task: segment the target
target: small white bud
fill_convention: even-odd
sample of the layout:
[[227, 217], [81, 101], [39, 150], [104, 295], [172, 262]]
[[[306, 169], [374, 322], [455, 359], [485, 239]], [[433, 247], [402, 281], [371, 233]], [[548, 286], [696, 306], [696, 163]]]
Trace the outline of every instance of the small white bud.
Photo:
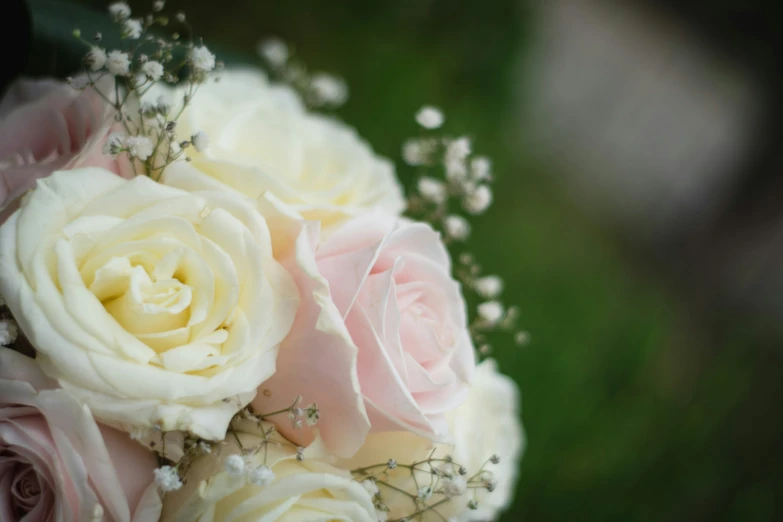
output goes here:
[[418, 180], [417, 187], [419, 192], [424, 199], [433, 203], [440, 204], [445, 201], [447, 194], [445, 184], [439, 180], [431, 177], [423, 177]]
[[388, 512], [383, 510], [376, 509], [376, 515], [378, 522], [387, 522], [388, 518]]
[[395, 459], [389, 459], [387, 462], [387, 467], [390, 469], [394, 469], [397, 467], [397, 463]]
[[92, 71], [97, 71], [101, 69], [105, 66], [107, 60], [107, 56], [105, 51], [98, 47], [92, 47], [86, 57], [86, 62]]
[[178, 22], [183, 23], [185, 22], [186, 18], [185, 13], [183, 12], [178, 12], [175, 16], [175, 18]]
[[465, 197], [463, 201], [463, 206], [467, 212], [475, 215], [483, 213], [491, 205], [493, 198], [492, 193], [488, 186], [484, 185], [479, 185], [475, 191]]
[[366, 479], [361, 482], [362, 487], [369, 493], [373, 496], [378, 495], [379, 491], [377, 484], [372, 479]]
[[114, 50], [110, 52], [109, 51], [106, 63], [108, 70], [111, 74], [118, 76], [124, 76], [128, 74], [130, 67], [130, 61], [127, 53], [118, 50]]
[[191, 142], [196, 150], [199, 152], [203, 152], [208, 148], [209, 144], [209, 139], [207, 134], [203, 131], [199, 130], [195, 134], [191, 136]]
[[210, 454], [212, 450], [212, 446], [208, 443], [204, 441], [200, 441], [198, 444], [198, 448], [201, 453], [206, 454]]
[[121, 21], [129, 18], [131, 14], [131, 10], [129, 6], [126, 2], [116, 2], [109, 5], [108, 10], [112, 19], [115, 21]]
[[227, 457], [224, 461], [224, 468], [227, 473], [231, 476], [238, 477], [244, 475], [245, 469], [245, 461], [240, 455], [234, 454]]
[[257, 45], [257, 53], [275, 67], [279, 67], [285, 64], [289, 58], [289, 50], [287, 44], [283, 41], [277, 38], [269, 38], [262, 41]]
[[165, 4], [164, 0], [155, 0], [153, 4], [153, 11], [155, 12], [159, 12], [163, 10], [165, 6]]
[[471, 229], [469, 222], [464, 217], [457, 215], [449, 215], [444, 220], [444, 229], [447, 237], [460, 241], [464, 241], [469, 237]]
[[324, 73], [315, 73], [310, 80], [310, 87], [315, 103], [319, 105], [326, 105], [336, 107], [343, 105], [348, 100], [348, 87], [343, 79]]
[[265, 486], [271, 483], [275, 480], [276, 476], [274, 472], [268, 467], [264, 465], [257, 467], [250, 472], [248, 477], [250, 482], [257, 486]]
[[483, 181], [485, 180], [490, 181], [492, 177], [491, 171], [492, 167], [490, 159], [481, 155], [480, 157], [475, 157], [471, 162], [471, 173], [474, 180], [479, 181]]
[[479, 304], [477, 308], [479, 316], [491, 325], [497, 324], [502, 318], [505, 312], [502, 304], [497, 301], [490, 301]]
[[425, 106], [420, 109], [416, 115], [416, 120], [418, 124], [427, 129], [436, 129], [442, 126], [445, 119], [443, 113], [437, 108], [430, 106]]
[[495, 275], [489, 275], [476, 279], [474, 283], [474, 288], [478, 294], [486, 299], [492, 299], [500, 295], [503, 289], [503, 282], [501, 278]]
[[154, 470], [155, 484], [164, 492], [176, 491], [183, 486], [176, 469], [167, 465]]
[[497, 454], [493, 454], [489, 459], [492, 464], [499, 464], [500, 460], [500, 458]]
[[141, 66], [141, 70], [143, 74], [150, 79], [154, 81], [158, 80], [162, 77], [164, 73], [164, 69], [161, 63], [155, 60], [151, 60], [146, 62]]
[[429, 500], [432, 496], [433, 492], [431, 487], [429, 486], [423, 486], [418, 489], [417, 494], [417, 498], [418, 498], [423, 501], [425, 501]]

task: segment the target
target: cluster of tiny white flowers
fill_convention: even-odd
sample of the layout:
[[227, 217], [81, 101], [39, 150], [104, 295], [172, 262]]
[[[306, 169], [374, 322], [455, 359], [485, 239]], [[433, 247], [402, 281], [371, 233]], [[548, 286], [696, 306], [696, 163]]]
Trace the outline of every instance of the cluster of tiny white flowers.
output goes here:
[[165, 465], [154, 470], [154, 480], [159, 489], [164, 492], [168, 492], [175, 491], [181, 488], [183, 485], [178, 472], [176, 468], [168, 465]]
[[324, 109], [335, 109], [345, 104], [349, 97], [349, 91], [346, 82], [340, 77], [324, 72], [309, 73], [304, 64], [295, 59], [295, 54], [284, 41], [276, 37], [272, 37], [259, 42], [256, 49], [268, 71], [273, 78], [284, 81], [296, 89], [302, 96], [305, 102], [313, 108]]
[[[208, 147], [208, 137], [202, 132], [195, 133], [189, 141], [178, 142], [175, 137], [176, 122], [194, 95], [198, 85], [207, 81], [211, 73], [222, 66], [213, 53], [201, 43], [194, 43], [192, 36], [183, 42], [176, 31], [168, 37], [153, 36], [150, 31], [156, 26], [169, 26], [170, 20], [162, 12], [166, 6], [163, 0], [153, 2], [152, 13], [139, 17], [132, 17], [131, 7], [126, 2], [115, 2], [109, 6], [109, 13], [125, 43], [122, 49], [104, 49], [99, 44], [104, 37], [98, 32], [91, 43], [81, 39], [81, 30], [75, 30], [73, 35], [89, 47], [84, 59], [87, 80], [84, 86], [71, 83], [76, 89], [93, 88], [115, 111], [115, 119], [125, 130], [109, 139], [104, 148], [105, 153], [115, 156], [127, 153], [134, 172], [159, 180], [164, 170], [172, 161], [189, 160], [184, 152], [191, 144], [200, 153]], [[172, 103], [168, 100], [152, 103], [143, 97], [157, 82], [176, 83], [181, 80], [186, 88], [178, 114], [171, 115]], [[189, 32], [184, 13], [179, 13], [173, 18]], [[100, 87], [107, 82], [113, 82], [114, 86]]]
[[265, 465], [256, 465], [248, 459], [240, 455], [235, 454], [227, 457], [224, 461], [224, 468], [227, 474], [233, 477], [243, 479], [256, 486], [265, 486], [273, 482], [276, 477], [275, 473]]
[[[429, 458], [403, 466], [410, 474], [410, 480], [403, 475], [390, 473], [399, 466], [393, 458], [384, 463], [351, 470], [353, 477], [372, 497], [378, 521], [387, 521], [390, 510], [386, 503], [386, 494], [396, 495], [402, 493], [414, 500], [413, 512], [396, 520], [414, 520], [432, 510], [441, 520], [449, 520], [438, 511], [438, 507], [447, 502], [465, 502], [464, 497], [469, 491], [481, 489], [491, 492], [498, 486], [488, 465], [500, 463], [497, 455], [490, 456], [481, 468], [470, 473], [467, 468], [457, 463], [449, 456], [438, 458], [433, 457], [434, 451]], [[468, 509], [478, 509], [478, 501], [475, 495], [467, 503]], [[379, 489], [379, 483], [389, 488]]]
[[[472, 141], [467, 137], [440, 137], [431, 132], [442, 127], [446, 120], [442, 110], [428, 104], [417, 111], [414, 119], [423, 131], [422, 136], [405, 140], [401, 151], [404, 163], [416, 168], [418, 176], [408, 200], [408, 211], [417, 219], [428, 222], [441, 231], [447, 244], [464, 243], [469, 239], [472, 229], [470, 217], [485, 213], [493, 202], [493, 193], [490, 184], [493, 180], [492, 161], [486, 156], [474, 155]], [[513, 307], [506, 309], [498, 298], [503, 288], [503, 281], [497, 276], [481, 276], [481, 269], [470, 253], [462, 253], [466, 256], [456, 271], [457, 278], [481, 300], [475, 308], [476, 319], [470, 329], [474, 341], [483, 355], [489, 354], [491, 348], [485, 334], [495, 329], [512, 330], [518, 311]], [[516, 331], [515, 341], [521, 345], [529, 340], [528, 333]]]

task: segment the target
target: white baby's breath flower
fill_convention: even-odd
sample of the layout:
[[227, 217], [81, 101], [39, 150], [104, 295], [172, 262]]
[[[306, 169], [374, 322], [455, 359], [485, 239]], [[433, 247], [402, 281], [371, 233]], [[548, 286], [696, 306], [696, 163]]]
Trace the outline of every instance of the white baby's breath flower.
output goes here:
[[442, 203], [445, 201], [447, 193], [445, 184], [439, 180], [431, 177], [423, 177], [418, 180], [417, 187], [420, 194], [426, 200], [438, 204]]
[[431, 106], [425, 106], [420, 109], [416, 115], [416, 120], [418, 124], [427, 129], [436, 129], [442, 126], [444, 122], [444, 115], [438, 108]]
[[164, 492], [169, 492], [178, 490], [182, 487], [182, 483], [179, 477], [177, 470], [170, 466], [166, 465], [154, 470], [155, 484]]
[[366, 479], [361, 482], [362, 487], [372, 495], [376, 495], [379, 493], [379, 489], [375, 481], [368, 479]]
[[227, 473], [231, 476], [236, 477], [242, 476], [245, 472], [245, 460], [239, 455], [234, 454], [227, 457], [224, 461], [224, 468]]
[[165, 4], [164, 0], [155, 0], [153, 3], [153, 10], [154, 12], [158, 12], [162, 11], [165, 6]]
[[155, 103], [157, 109], [161, 114], [165, 115], [169, 113], [171, 109], [173, 103], [170, 96], [165, 93], [158, 96]]
[[110, 73], [117, 76], [124, 76], [128, 74], [130, 67], [130, 60], [127, 53], [117, 50], [112, 50], [108, 55], [106, 64]]
[[457, 215], [449, 215], [444, 220], [444, 229], [448, 237], [459, 241], [463, 241], [469, 237], [471, 229], [469, 222], [461, 216]]
[[497, 301], [488, 301], [478, 305], [477, 310], [480, 317], [490, 324], [494, 325], [501, 320], [505, 313], [503, 305]]
[[146, 62], [142, 65], [141, 70], [148, 78], [154, 81], [158, 80], [162, 77], [164, 73], [164, 69], [161, 63], [155, 60], [151, 60]]
[[101, 48], [94, 46], [88, 53], [86, 58], [86, 62], [92, 71], [97, 71], [101, 69], [105, 66], [107, 59], [106, 51]]
[[142, 161], [146, 160], [152, 155], [154, 148], [153, 142], [148, 138], [144, 136], [131, 136], [126, 139], [126, 146], [130, 154], [134, 157]]
[[342, 79], [326, 73], [315, 73], [310, 80], [310, 88], [317, 104], [333, 106], [339, 106], [345, 103], [348, 98], [348, 88], [346, 83]]
[[190, 52], [190, 61], [194, 68], [202, 72], [211, 72], [216, 66], [215, 55], [210, 52], [206, 46], [195, 46]]
[[275, 480], [276, 476], [274, 472], [270, 468], [265, 465], [262, 465], [255, 468], [249, 473], [248, 477], [251, 484], [258, 486], [265, 486], [271, 483]]
[[388, 512], [381, 510], [376, 509], [376, 515], [378, 522], [387, 522], [388, 518]]
[[463, 137], [450, 141], [447, 146], [446, 153], [446, 160], [465, 160], [470, 154], [472, 149], [470, 139], [466, 137]]
[[424, 149], [420, 140], [414, 139], [410, 139], [403, 144], [402, 151], [402, 156], [404, 160], [408, 165], [415, 166], [422, 165], [427, 163], [428, 157]]
[[118, 155], [125, 146], [125, 142], [126, 138], [123, 133], [118, 132], [110, 134], [106, 142], [103, 147], [104, 154], [108, 154], [114, 156]]
[[289, 55], [289, 50], [287, 44], [278, 38], [269, 38], [260, 42], [257, 47], [257, 51], [260, 56], [268, 61], [272, 65], [278, 67], [283, 65], [288, 61]]
[[460, 475], [454, 475], [454, 476], [443, 479], [443, 491], [448, 497], [452, 497], [462, 495], [466, 491], [467, 487], [467, 483], [464, 477]]
[[10, 345], [15, 342], [18, 337], [18, 328], [16, 322], [10, 319], [4, 319], [0, 321], [0, 346], [6, 346]]
[[131, 10], [129, 6], [126, 2], [116, 2], [109, 5], [108, 9], [111, 16], [113, 20], [117, 21], [121, 21], [129, 18], [131, 14]]
[[482, 156], [472, 158], [471, 165], [471, 173], [474, 180], [479, 181], [490, 181], [492, 178], [491, 169], [492, 171], [492, 164], [489, 158]]
[[463, 206], [467, 212], [475, 215], [483, 213], [491, 205], [493, 198], [492, 192], [488, 186], [484, 185], [480, 185], [471, 193], [465, 196], [463, 202]]
[[417, 498], [423, 501], [428, 501], [432, 497], [433, 491], [431, 487], [427, 485], [420, 487], [417, 491]]
[[474, 288], [479, 295], [487, 299], [491, 299], [497, 297], [503, 291], [503, 282], [501, 278], [495, 275], [489, 275], [477, 279], [474, 283]]
[[208, 148], [209, 144], [209, 138], [207, 134], [203, 131], [200, 130], [191, 136], [191, 141], [193, 145], [198, 152], [203, 152]]
[[142, 33], [142, 24], [141, 20], [137, 19], [129, 19], [124, 22], [122, 33], [122, 38], [135, 39], [139, 39]]

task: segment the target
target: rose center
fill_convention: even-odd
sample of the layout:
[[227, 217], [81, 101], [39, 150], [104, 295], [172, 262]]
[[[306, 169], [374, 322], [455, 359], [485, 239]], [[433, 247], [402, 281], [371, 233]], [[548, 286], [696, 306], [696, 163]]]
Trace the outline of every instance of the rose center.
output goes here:
[[190, 316], [190, 306], [193, 299], [192, 288], [178, 279], [176, 272], [153, 269], [150, 274], [142, 265], [134, 265], [125, 257], [112, 259], [96, 271], [94, 280], [89, 289], [101, 300], [107, 310], [128, 332], [138, 335], [172, 331], [186, 326]]
[[14, 469], [10, 471], [10, 476], [13, 477], [10, 487], [10, 498], [13, 511], [15, 515], [18, 519], [22, 519], [40, 502], [42, 492], [39, 477], [31, 465], [19, 462]]

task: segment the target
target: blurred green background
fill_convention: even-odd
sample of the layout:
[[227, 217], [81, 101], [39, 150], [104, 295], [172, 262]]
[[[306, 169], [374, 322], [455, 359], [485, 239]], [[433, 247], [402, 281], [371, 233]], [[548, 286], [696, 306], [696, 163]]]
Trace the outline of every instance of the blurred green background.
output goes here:
[[[476, 222], [469, 246], [488, 273], [498, 273], [506, 280], [505, 302], [520, 306], [520, 326], [531, 333], [531, 343], [520, 348], [506, 335], [493, 339], [495, 357], [523, 391], [523, 417], [528, 437], [515, 503], [501, 520], [541, 522], [575, 520], [620, 522], [676, 520], [766, 521], [783, 519], [783, 434], [779, 404], [783, 386], [775, 339], [687, 293], [650, 257], [620, 239], [610, 226], [587, 218], [570, 203], [565, 188], [525, 143], [525, 107], [537, 101], [526, 96], [518, 82], [529, 36], [536, 22], [525, 2], [508, 0], [256, 1], [170, 0], [167, 11], [184, 10], [205, 42], [231, 56], [251, 59], [257, 40], [274, 35], [290, 43], [310, 69], [341, 73], [351, 88], [351, 100], [338, 114], [362, 133], [379, 152], [400, 162], [400, 143], [417, 132], [412, 116], [422, 104], [437, 104], [446, 112], [448, 133], [471, 135], [475, 152], [492, 156], [497, 176], [494, 207]], [[87, 35], [93, 22], [103, 25], [102, 13], [94, 19], [52, 0], [31, 0], [36, 42], [27, 72], [65, 75], [73, 64], [67, 37], [75, 21]], [[104, 0], [71, 0], [75, 4], [103, 10]], [[129, 2], [142, 13], [150, 9], [146, 2]], [[413, 174], [400, 165], [399, 174], [406, 183]]]

